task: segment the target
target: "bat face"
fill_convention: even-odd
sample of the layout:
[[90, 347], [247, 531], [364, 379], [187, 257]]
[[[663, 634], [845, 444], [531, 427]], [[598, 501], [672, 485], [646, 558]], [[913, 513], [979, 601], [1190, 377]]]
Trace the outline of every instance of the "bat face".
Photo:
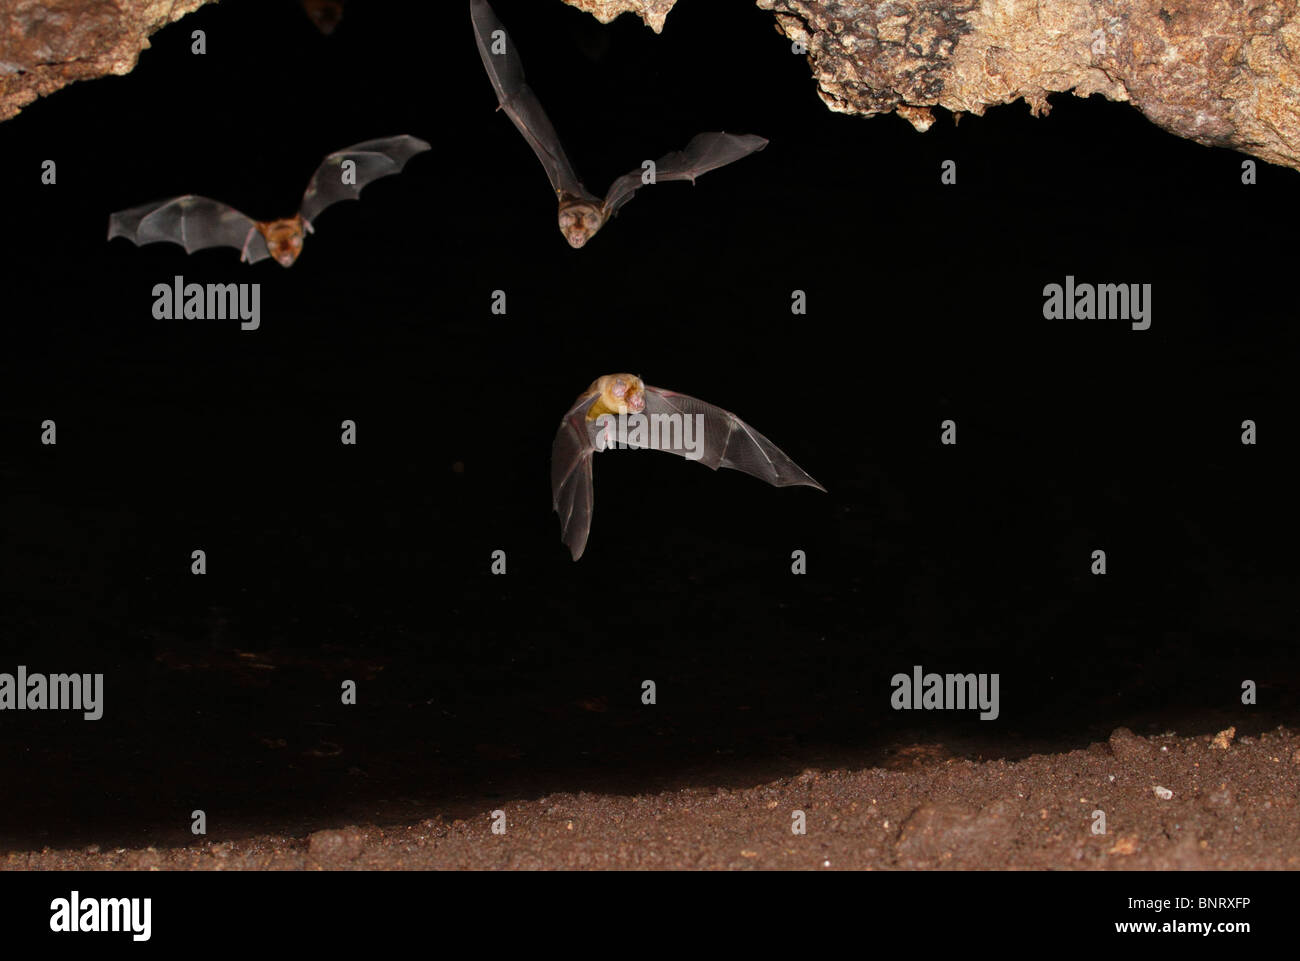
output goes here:
[[558, 224], [561, 232], [570, 245], [575, 249], [583, 247], [600, 228], [603, 224], [603, 217], [599, 207], [579, 201], [561, 205], [558, 214]]
[[304, 222], [300, 215], [267, 222], [258, 222], [257, 227], [264, 238], [271, 256], [283, 267], [291, 267], [301, 252], [304, 234]]
[[642, 413], [645, 408], [645, 387], [642, 381], [634, 375], [624, 373], [603, 376], [593, 383], [587, 393], [598, 393], [599, 396], [589, 409], [586, 416], [587, 420], [594, 421], [603, 414]]

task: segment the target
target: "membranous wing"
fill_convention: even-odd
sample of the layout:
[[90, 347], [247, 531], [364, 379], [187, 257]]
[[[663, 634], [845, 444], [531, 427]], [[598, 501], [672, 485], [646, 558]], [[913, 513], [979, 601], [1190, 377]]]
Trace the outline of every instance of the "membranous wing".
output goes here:
[[[332, 153], [323, 160], [313, 175], [302, 200], [300, 214], [310, 224], [324, 209], [337, 202], [358, 198], [361, 191], [367, 184], [383, 177], [399, 173], [412, 156], [431, 149], [428, 142], [406, 135], [362, 142]], [[354, 165], [344, 168], [349, 161]]]
[[470, 6], [476, 41], [484, 67], [493, 85], [500, 105], [529, 144], [541, 162], [557, 195], [565, 194], [597, 203], [577, 177], [553, 127], [535, 94], [525, 81], [522, 61], [509, 36], [486, 0], [471, 0]]
[[[707, 132], [696, 135], [683, 150], [671, 152], [655, 162], [655, 182], [688, 180], [693, 183], [696, 177], [745, 157], [764, 148], [769, 141], [754, 135], [735, 135], [722, 132]], [[643, 184], [644, 170], [638, 169], [618, 178], [608, 190], [603, 205], [605, 217], [613, 216]]]
[[[108, 240], [122, 235], [138, 245], [159, 242], [179, 243], [188, 253], [211, 247], [227, 246], [242, 250], [248, 245], [250, 260], [261, 259], [269, 255], [252, 219], [238, 210], [223, 203], [198, 195], [185, 195], [143, 205], [114, 213], [110, 217]], [[254, 246], [261, 256], [252, 257]]]
[[[699, 460], [711, 469], [730, 468], [750, 474], [778, 487], [802, 485], [825, 489], [767, 438], [730, 412], [687, 395], [644, 385], [645, 413], [653, 417], [680, 419], [683, 425], [681, 430], [662, 422], [652, 437], [656, 437], [655, 449]], [[689, 448], [685, 443], [687, 428], [695, 439]], [[685, 418], [692, 418], [692, 427], [686, 428]], [[700, 426], [703, 430], [702, 441], [697, 432]]]
[[575, 561], [582, 556], [590, 530], [594, 500], [592, 461], [595, 450], [593, 439], [595, 428], [587, 419], [587, 413], [599, 396], [598, 392], [583, 395], [563, 419], [553, 442], [551, 465], [553, 506], [559, 517], [563, 542], [568, 546]]

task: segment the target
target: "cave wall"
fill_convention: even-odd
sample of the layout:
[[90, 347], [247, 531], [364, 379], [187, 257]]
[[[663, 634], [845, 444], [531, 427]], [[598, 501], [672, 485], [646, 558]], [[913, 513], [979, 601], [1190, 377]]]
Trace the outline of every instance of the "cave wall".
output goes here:
[[[1067, 91], [1129, 102], [1164, 130], [1203, 144], [1231, 148], [1276, 164], [1300, 169], [1300, 0], [810, 0], [755, 0], [758, 7], [773, 14], [777, 29], [808, 62], [820, 97], [833, 111], [867, 116], [894, 111], [924, 132], [934, 121], [934, 107], [979, 115], [990, 107], [1024, 99], [1037, 116], [1049, 111], [1048, 94]], [[130, 72], [152, 33], [212, 0], [0, 0], [0, 121], [12, 117], [32, 101], [77, 80]], [[658, 33], [677, 0], [564, 0], [605, 22], [630, 11]]]

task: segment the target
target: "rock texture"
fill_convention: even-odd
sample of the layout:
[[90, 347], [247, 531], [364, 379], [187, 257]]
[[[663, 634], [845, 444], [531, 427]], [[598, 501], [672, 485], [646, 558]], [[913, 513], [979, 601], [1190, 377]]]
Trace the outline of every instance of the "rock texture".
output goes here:
[[151, 34], [211, 0], [0, 0], [0, 120], [10, 119], [31, 102], [78, 80], [130, 73]]
[[608, 23], [624, 12], [629, 12], [638, 16], [653, 30], [657, 33], [661, 32], [668, 14], [678, 0], [564, 0], [568, 4], [591, 14], [602, 23]]
[[[1048, 93], [1066, 91], [1130, 102], [1164, 129], [1203, 144], [1233, 148], [1274, 163], [1300, 169], [1300, 0], [755, 0], [759, 7], [775, 14], [779, 31], [805, 49], [823, 101], [834, 111], [868, 116], [893, 110], [924, 131], [933, 123], [933, 106], [980, 115], [990, 106], [1025, 99], [1036, 115], [1048, 112]], [[0, 0], [0, 120], [11, 118], [28, 103], [76, 80], [130, 72], [152, 33], [211, 0]], [[633, 12], [658, 33], [677, 0], [565, 0], [606, 23], [623, 12]]]
[[1048, 111], [1047, 94], [1061, 90], [1130, 102], [1165, 130], [1204, 144], [1234, 148], [1278, 164], [1300, 168], [1300, 17], [1295, 0], [890, 0], [757, 0], [758, 7], [775, 13], [781, 32], [806, 47], [821, 97], [833, 111], [869, 115], [894, 110], [924, 131], [933, 121], [932, 106], [981, 115], [988, 106], [1025, 99], [1038, 116]]

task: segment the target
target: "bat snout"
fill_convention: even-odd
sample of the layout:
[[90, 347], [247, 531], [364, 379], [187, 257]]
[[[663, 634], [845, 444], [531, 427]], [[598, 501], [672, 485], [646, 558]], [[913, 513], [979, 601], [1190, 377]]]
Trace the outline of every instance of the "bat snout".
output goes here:
[[274, 221], [257, 223], [257, 227], [264, 237], [267, 249], [273, 259], [283, 267], [291, 267], [301, 252], [303, 244], [303, 236], [306, 222], [299, 214], [294, 216]]
[[602, 219], [597, 211], [589, 206], [580, 204], [574, 204], [561, 207], [558, 218], [558, 225], [563, 235], [572, 248], [578, 249], [584, 246], [600, 228]]

